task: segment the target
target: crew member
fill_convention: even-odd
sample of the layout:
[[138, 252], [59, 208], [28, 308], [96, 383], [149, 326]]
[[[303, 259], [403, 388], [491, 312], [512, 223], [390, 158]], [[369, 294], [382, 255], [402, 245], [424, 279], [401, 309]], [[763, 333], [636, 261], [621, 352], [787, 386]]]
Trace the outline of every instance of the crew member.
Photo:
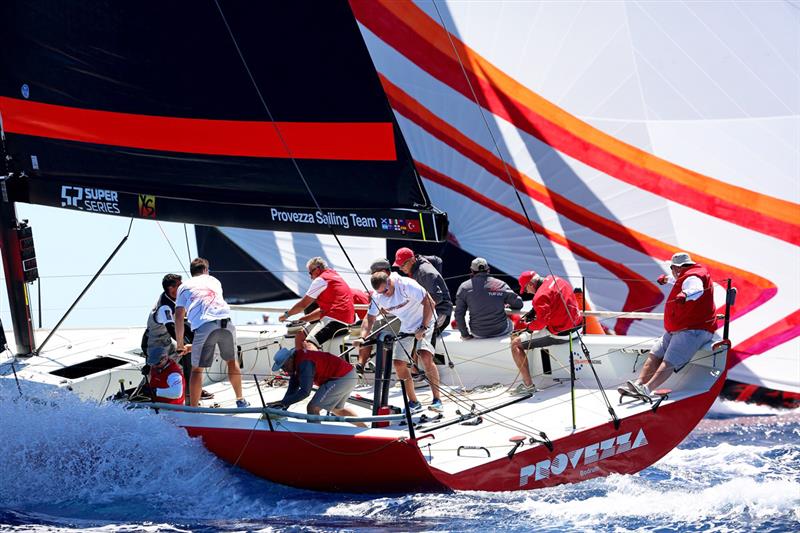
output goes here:
[[558, 276], [552, 275], [542, 277], [533, 271], [526, 271], [519, 276], [520, 294], [533, 293], [532, 311], [528, 315], [529, 320], [526, 320], [526, 332], [511, 337], [511, 348], [512, 356], [519, 370], [523, 382], [512, 392], [518, 394], [527, 394], [535, 391], [528, 365], [526, 351], [530, 349], [569, 342], [569, 337], [563, 337], [582, 325], [582, 316], [573, 289], [569, 283]]
[[409, 248], [401, 248], [396, 251], [394, 266], [399, 267], [401, 271], [419, 283], [434, 300], [437, 319], [435, 327], [433, 340], [435, 345], [435, 339], [448, 326], [453, 309], [453, 303], [447, 286], [440, 270], [436, 268], [428, 257], [417, 255]]
[[185, 385], [182, 368], [177, 364], [167, 352], [162, 352], [160, 356], [148, 356], [147, 362], [150, 366], [149, 379], [149, 386], [155, 402], [182, 405], [185, 403]]
[[[456, 295], [455, 320], [463, 340], [469, 340], [475, 338], [488, 338], [508, 335], [512, 330], [513, 324], [506, 314], [506, 306], [513, 310], [520, 310], [523, 306], [523, 300], [506, 283], [489, 275], [490, 270], [487, 261], [483, 258], [478, 257], [471, 262], [470, 269], [471, 278], [460, 285]], [[468, 310], [470, 316], [468, 325], [465, 317]]]
[[671, 276], [663, 274], [656, 280], [661, 285], [672, 283], [673, 285], [665, 305], [664, 318], [665, 332], [652, 348], [636, 382], [628, 382], [629, 388], [636, 393], [649, 396], [671, 375], [674, 368], [680, 368], [687, 364], [698, 350], [712, 339], [717, 327], [712, 281], [708, 270], [703, 266], [692, 261], [690, 255], [685, 252], [677, 252], [672, 256], [670, 266]]
[[[171, 356], [177, 353], [175, 349], [175, 301], [178, 289], [182, 281], [182, 276], [175, 274], [166, 274], [162, 280], [162, 292], [148, 316], [147, 324], [142, 343], [142, 350], [147, 358], [152, 352], [157, 359], [166, 350]], [[184, 382], [189, 383], [191, 375], [191, 357], [183, 354], [179, 357], [184, 373]], [[193, 336], [190, 328], [184, 327], [186, 347], [191, 347]], [[201, 399], [211, 399], [215, 396], [202, 389]]]
[[230, 319], [230, 308], [224, 300], [221, 282], [209, 274], [209, 263], [205, 258], [195, 258], [190, 265], [191, 279], [179, 286], [177, 294], [175, 316], [175, 325], [178, 351], [184, 350], [184, 320], [187, 316], [194, 336], [191, 348], [192, 376], [190, 382], [190, 406], [199, 406], [204, 369], [209, 368], [213, 363], [215, 347], [219, 348], [220, 355], [227, 364], [228, 377], [236, 396], [236, 406], [242, 408], [250, 405], [242, 396], [241, 372], [235, 359], [236, 351], [236, 331]]
[[296, 303], [279, 317], [280, 322], [285, 320], [316, 302], [320, 310], [320, 320], [312, 327], [306, 340], [308, 350], [321, 349], [322, 345], [342, 331], [346, 332], [355, 319], [353, 301], [349, 286], [335, 270], [329, 268], [325, 260], [321, 257], [314, 257], [307, 262], [306, 267], [312, 282], [303, 298]]
[[[386, 312], [378, 317], [373, 326], [374, 331], [381, 330], [384, 326], [388, 327], [393, 333], [398, 334], [400, 330], [398, 325], [399, 321], [393, 316]], [[374, 274], [378, 272], [383, 272], [388, 276], [394, 278], [400, 278], [399, 274], [391, 271], [391, 263], [385, 258], [378, 258], [373, 261], [370, 266], [370, 275]], [[365, 366], [371, 356], [373, 349], [371, 345], [360, 347], [358, 353], [358, 361], [356, 365], [356, 372], [363, 375]], [[368, 295], [368, 304], [371, 302], [372, 292]], [[364, 324], [363, 316], [362, 318], [362, 329]]]
[[[342, 358], [326, 352], [305, 349], [305, 333], [301, 331], [295, 336], [295, 349], [281, 348], [274, 357], [273, 372], [282, 370], [290, 375], [288, 388], [282, 400], [268, 404], [269, 407], [287, 409], [293, 404], [303, 400], [309, 396], [313, 385], [319, 387], [307, 407], [307, 413], [317, 415], [324, 409], [338, 416], [358, 416], [353, 412], [344, 406], [357, 382], [357, 377], [354, 367]], [[362, 422], [355, 422], [356, 426], [367, 427]]]
[[381, 310], [395, 315], [400, 320], [400, 331], [402, 336], [393, 350], [393, 363], [397, 377], [408, 384], [409, 409], [413, 412], [419, 411], [423, 408], [417, 399], [409, 369], [410, 358], [413, 354], [415, 343], [418, 356], [423, 363], [431, 388], [434, 399], [430, 407], [434, 410], [442, 410], [442, 404], [439, 393], [439, 374], [433, 359], [434, 349], [431, 342], [435, 320], [435, 312], [432, 300], [425, 289], [411, 278], [394, 277], [382, 272], [377, 272], [371, 276], [370, 282], [375, 291], [372, 295], [372, 301], [367, 316], [362, 325], [361, 339], [365, 339], [371, 332], [377, 316]]

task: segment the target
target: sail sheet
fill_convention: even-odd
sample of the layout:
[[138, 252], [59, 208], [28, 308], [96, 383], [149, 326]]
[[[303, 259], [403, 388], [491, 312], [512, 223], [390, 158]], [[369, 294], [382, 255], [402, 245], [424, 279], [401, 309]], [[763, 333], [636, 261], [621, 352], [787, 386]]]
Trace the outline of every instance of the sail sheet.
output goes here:
[[0, 50], [0, 116], [13, 179], [8, 183], [14, 200], [79, 210], [204, 224], [314, 232], [334, 230], [344, 234], [398, 236], [429, 241], [447, 233], [445, 217], [434, 210], [415, 169], [350, 8], [344, 1], [318, 3], [260, 2], [120, 1], [101, 6], [77, 2], [39, 1], [1, 3], [0, 30], [5, 44]]
[[[599, 309], [662, 311], [666, 292], [654, 282], [673, 253], [682, 249], [710, 268], [718, 294], [729, 277], [739, 290], [731, 332], [734, 347], [732, 376], [786, 390], [799, 390], [800, 360], [800, 264], [797, 246], [800, 242], [800, 49], [797, 45], [800, 13], [791, 3], [691, 2], [490, 2], [351, 0], [351, 5], [425, 185], [435, 204], [450, 213], [451, 233], [468, 253], [486, 257], [509, 274], [531, 269], [567, 276], [577, 285], [585, 277], [588, 294]], [[619, 333], [659, 334], [660, 323], [609, 321]], [[525, 214], [540, 239], [535, 241]]]

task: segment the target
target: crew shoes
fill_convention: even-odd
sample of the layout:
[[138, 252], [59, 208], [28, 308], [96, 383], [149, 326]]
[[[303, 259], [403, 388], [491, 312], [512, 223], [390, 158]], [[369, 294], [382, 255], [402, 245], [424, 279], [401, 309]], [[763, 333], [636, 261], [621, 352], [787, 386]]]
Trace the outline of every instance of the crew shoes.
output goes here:
[[438, 412], [442, 412], [443, 410], [443, 405], [440, 399], [436, 398], [435, 398], [429, 407], [430, 410]]
[[414, 401], [410, 401], [409, 400], [408, 405], [409, 412], [414, 413], [420, 412], [423, 408], [420, 402]]
[[236, 402], [236, 407], [239, 408], [246, 408], [250, 406], [249, 402], [247, 400], [243, 399], [237, 399]]
[[641, 396], [651, 397], [651, 392], [646, 385], [635, 383], [637, 382], [627, 381], [627, 385], [629, 389], [633, 392]]
[[531, 384], [530, 386], [523, 384], [525, 383], [520, 383], [518, 386], [510, 391], [510, 394], [514, 396], [522, 396], [535, 393], [536, 389], [535, 385]]

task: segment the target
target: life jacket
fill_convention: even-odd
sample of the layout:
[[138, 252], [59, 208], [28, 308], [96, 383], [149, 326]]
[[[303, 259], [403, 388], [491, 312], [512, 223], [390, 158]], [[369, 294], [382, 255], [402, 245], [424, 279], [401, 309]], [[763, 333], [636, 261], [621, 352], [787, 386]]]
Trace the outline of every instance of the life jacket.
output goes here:
[[[665, 330], [670, 333], [685, 330], [705, 330], [713, 333], [717, 329], [716, 322], [716, 310], [714, 304], [712, 284], [710, 276], [706, 268], [696, 263], [681, 273], [669, 294], [664, 313], [664, 322]], [[702, 282], [703, 292], [697, 300], [688, 300], [681, 304], [676, 301], [676, 297], [682, 290], [682, 284], [690, 276], [697, 276]]]
[[167, 398], [156, 396], [155, 401], [157, 402], [181, 405], [185, 404], [185, 385], [182, 368], [174, 361], [170, 360], [168, 364], [163, 369], [159, 370], [155, 366], [151, 367], [149, 379], [150, 388], [154, 391], [159, 388], [169, 388], [169, 384], [167, 383], [167, 379], [171, 374], [176, 373], [181, 377], [182, 387], [180, 398]]
[[165, 325], [156, 320], [156, 315], [159, 309], [163, 306], [168, 306], [174, 317], [175, 303], [164, 293], [162, 293], [150, 312], [148, 316], [144, 338], [142, 340], [142, 350], [146, 357], [149, 348], [156, 347], [169, 347], [172, 343], [172, 338]]
[[327, 352], [304, 350], [297, 350], [294, 355], [295, 359], [295, 369], [299, 369], [301, 363], [307, 360], [313, 362], [315, 366], [314, 383], [317, 387], [333, 379], [336, 379], [347, 375], [354, 367], [343, 359]]
[[327, 287], [319, 295], [316, 299], [321, 311], [321, 316], [326, 316], [346, 324], [352, 324], [355, 320], [355, 316], [353, 304], [353, 300], [350, 288], [337, 272], [331, 269], [326, 269], [320, 275], [327, 283]]
[[[354, 305], [368, 305], [370, 302], [370, 298], [368, 294], [364, 291], [356, 289], [351, 288], [352, 299]], [[355, 310], [355, 314], [359, 319], [363, 320], [367, 313], [367, 309], [359, 310]]]
[[582, 315], [572, 288], [568, 282], [556, 276], [547, 275], [533, 296], [533, 307], [536, 312], [536, 320], [529, 325], [528, 329], [533, 330], [546, 329], [552, 333], [560, 333], [582, 325]]

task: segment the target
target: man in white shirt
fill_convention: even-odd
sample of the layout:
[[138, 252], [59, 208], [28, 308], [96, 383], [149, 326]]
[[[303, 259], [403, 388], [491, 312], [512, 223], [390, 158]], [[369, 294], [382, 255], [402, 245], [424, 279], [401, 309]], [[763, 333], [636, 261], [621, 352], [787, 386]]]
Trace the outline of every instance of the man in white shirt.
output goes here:
[[426, 290], [413, 279], [391, 276], [384, 271], [378, 271], [371, 276], [371, 285], [375, 289], [367, 316], [362, 325], [361, 338], [365, 339], [370, 333], [376, 318], [380, 312], [390, 313], [400, 320], [400, 332], [414, 335], [399, 339], [393, 352], [394, 368], [398, 379], [404, 380], [407, 385], [407, 391], [409, 399], [409, 409], [413, 412], [423, 409], [415, 393], [408, 365], [412, 353], [415, 338], [419, 358], [422, 362], [429, 380], [434, 399], [431, 405], [432, 410], [442, 410], [442, 405], [439, 392], [439, 374], [433, 359], [434, 348], [431, 343], [435, 318], [434, 305]]
[[223, 297], [222, 287], [219, 281], [208, 274], [209, 262], [202, 258], [195, 258], [190, 265], [191, 279], [181, 284], [177, 294], [175, 314], [175, 324], [177, 348], [180, 353], [184, 348], [184, 319], [187, 315], [194, 337], [191, 345], [192, 376], [190, 380], [190, 406], [199, 406], [204, 369], [210, 367], [213, 363], [215, 347], [219, 347], [220, 355], [227, 363], [229, 380], [235, 392], [237, 407], [248, 407], [248, 403], [242, 396], [241, 373], [235, 358], [236, 350], [235, 329], [230, 319], [230, 309]]

